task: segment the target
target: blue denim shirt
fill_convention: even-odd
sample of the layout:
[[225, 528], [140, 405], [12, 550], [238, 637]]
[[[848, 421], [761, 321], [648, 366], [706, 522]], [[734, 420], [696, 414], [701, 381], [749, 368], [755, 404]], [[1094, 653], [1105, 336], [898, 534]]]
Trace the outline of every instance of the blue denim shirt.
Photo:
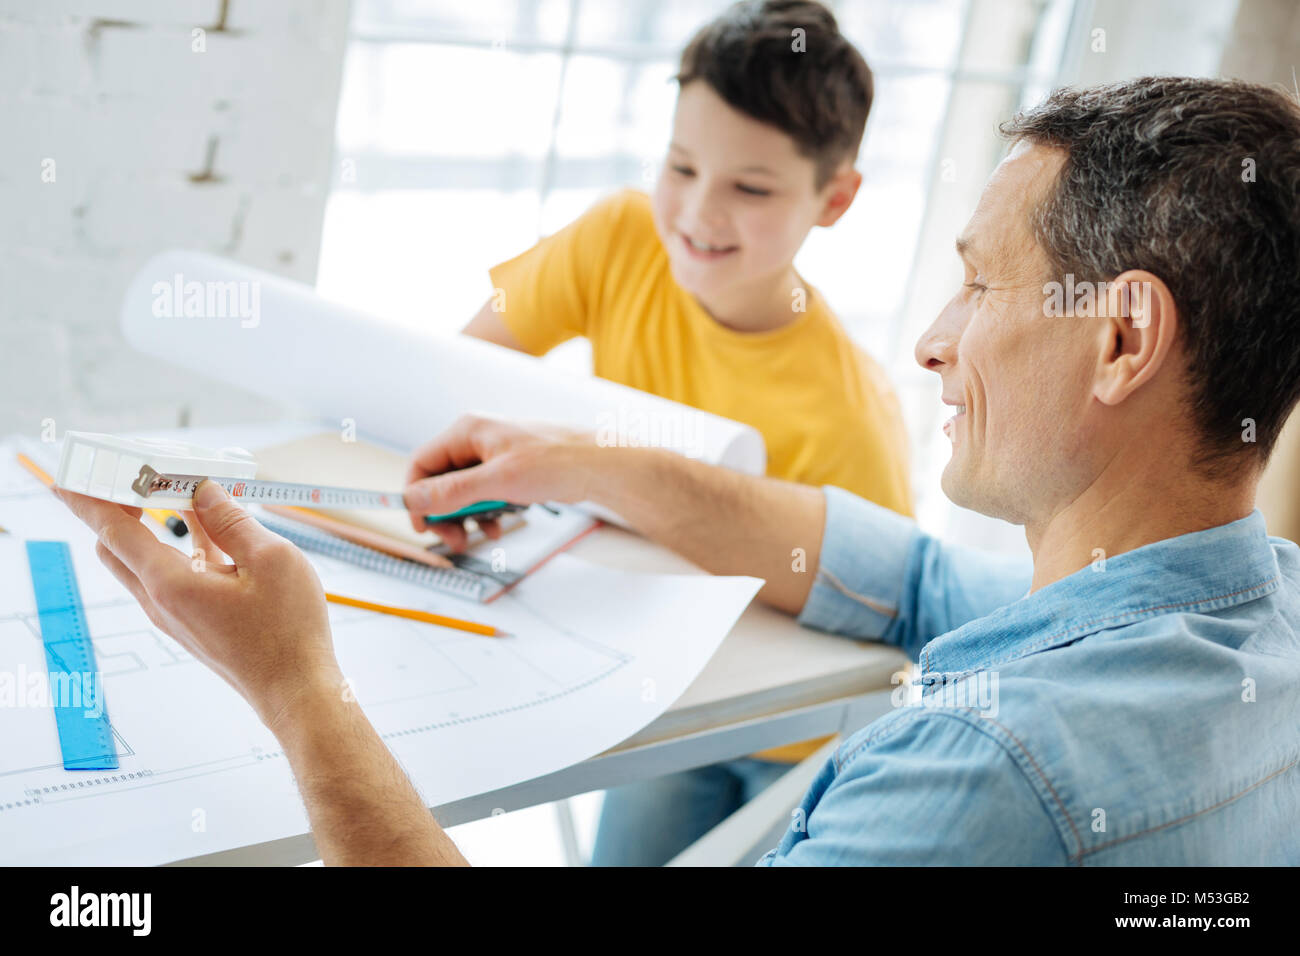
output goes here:
[[835, 488], [826, 488], [827, 518], [818, 574], [799, 622], [814, 628], [898, 645], [920, 666], [915, 684], [896, 687], [895, 709], [845, 740], [817, 776], [780, 843], [759, 864], [1297, 865], [1300, 854], [1300, 547], [1268, 534], [1260, 511], [1226, 525], [1165, 540], [1105, 559], [1030, 594], [1031, 564], [941, 543], [908, 519]]

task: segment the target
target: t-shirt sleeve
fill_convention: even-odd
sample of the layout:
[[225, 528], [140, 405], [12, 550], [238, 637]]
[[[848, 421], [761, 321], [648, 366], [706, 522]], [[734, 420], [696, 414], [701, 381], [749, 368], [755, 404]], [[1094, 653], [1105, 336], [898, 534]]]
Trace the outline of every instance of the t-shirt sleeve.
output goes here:
[[504, 323], [526, 352], [539, 356], [575, 336], [590, 334], [590, 325], [598, 309], [605, 275], [605, 262], [618, 231], [618, 225], [631, 199], [626, 191], [604, 199], [566, 227], [542, 240], [525, 252], [490, 269], [494, 300]]

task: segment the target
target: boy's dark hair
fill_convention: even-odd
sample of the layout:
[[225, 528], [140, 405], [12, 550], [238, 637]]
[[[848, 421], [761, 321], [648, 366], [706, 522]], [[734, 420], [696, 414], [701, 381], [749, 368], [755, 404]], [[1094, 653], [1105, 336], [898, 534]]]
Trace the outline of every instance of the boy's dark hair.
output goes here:
[[873, 96], [873, 76], [862, 55], [840, 32], [832, 12], [814, 0], [746, 0], [733, 5], [697, 32], [684, 50], [676, 79], [681, 86], [702, 79], [729, 105], [752, 118], [774, 126], [791, 137], [800, 153], [816, 163], [816, 187], [821, 189], [845, 159], [852, 162], [857, 156]]
[[1035, 213], [1034, 228], [1055, 270], [1079, 280], [1106, 281], [1129, 269], [1148, 270], [1165, 281], [1176, 303], [1188, 365], [1190, 415], [1203, 439], [1192, 465], [1209, 477], [1234, 475], [1245, 462], [1262, 467], [1300, 393], [1300, 108], [1291, 96], [1276, 89], [1232, 80], [1148, 76], [1102, 87], [1060, 90], [1002, 126], [1003, 135], [1065, 150], [1066, 159], [1053, 191]]

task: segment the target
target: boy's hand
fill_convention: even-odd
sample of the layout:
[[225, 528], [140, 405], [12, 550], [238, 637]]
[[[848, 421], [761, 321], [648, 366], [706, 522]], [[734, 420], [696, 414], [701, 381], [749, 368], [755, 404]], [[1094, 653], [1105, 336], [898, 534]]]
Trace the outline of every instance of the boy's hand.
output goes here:
[[[292, 701], [306, 691], [341, 687], [343, 679], [334, 654], [323, 590], [312, 566], [296, 547], [258, 524], [213, 481], [202, 482], [195, 497], [195, 513], [185, 513], [196, 554], [192, 559], [160, 541], [139, 522], [140, 510], [62, 490], [55, 492], [98, 536], [97, 555], [138, 601], [150, 620], [233, 686], [247, 700], [270, 729]], [[235, 561], [226, 565], [223, 552]]]
[[[587, 500], [589, 475], [596, 442], [593, 434], [540, 424], [519, 425], [481, 416], [467, 415], [458, 419], [449, 429], [415, 451], [406, 479], [405, 499], [415, 531], [436, 531], [454, 551], [464, 549], [467, 536], [462, 524], [446, 522], [432, 525], [425, 523], [424, 515], [450, 513], [482, 500], [502, 500], [523, 505], [547, 501], [572, 502]], [[481, 523], [488, 536], [497, 536], [496, 522]]]

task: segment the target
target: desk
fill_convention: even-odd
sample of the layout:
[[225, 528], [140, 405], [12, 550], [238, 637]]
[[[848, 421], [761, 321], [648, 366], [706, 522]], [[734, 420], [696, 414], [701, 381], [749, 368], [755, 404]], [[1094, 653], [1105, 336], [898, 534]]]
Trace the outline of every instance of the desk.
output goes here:
[[[798, 626], [792, 618], [755, 602], [744, 613], [701, 674], [672, 706], [637, 734], [608, 751], [572, 767], [513, 786], [431, 808], [442, 826], [453, 826], [492, 815], [753, 753], [762, 749], [835, 733], [850, 734], [890, 710], [891, 678], [907, 661], [896, 649], [819, 633]], [[569, 553], [592, 562], [640, 572], [704, 573], [683, 558], [622, 529], [606, 526], [578, 543]], [[295, 865], [319, 858], [310, 833], [178, 861], [177, 865]], [[251, 448], [319, 431], [318, 424], [283, 424], [195, 429], [183, 433], [187, 440], [215, 445], [229, 444], [233, 436]]]

